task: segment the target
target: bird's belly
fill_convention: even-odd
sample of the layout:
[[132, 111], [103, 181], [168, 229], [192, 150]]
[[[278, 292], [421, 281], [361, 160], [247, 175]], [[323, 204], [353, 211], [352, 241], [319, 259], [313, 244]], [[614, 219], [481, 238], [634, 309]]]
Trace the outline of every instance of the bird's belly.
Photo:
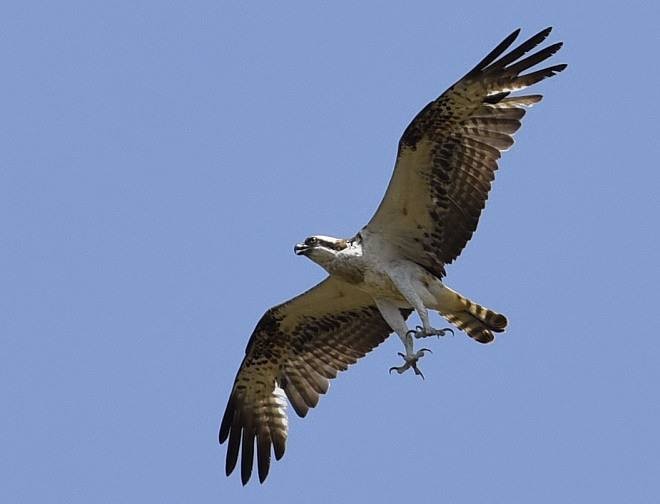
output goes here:
[[369, 261], [359, 260], [354, 260], [350, 261], [343, 261], [334, 263], [328, 271], [334, 276], [346, 282], [351, 284], [375, 298], [384, 298], [400, 300], [404, 300], [390, 277], [383, 268], [376, 264]]
[[375, 298], [383, 298], [405, 302], [405, 298], [401, 294], [389, 275], [384, 272], [376, 270], [372, 270], [365, 272], [364, 279], [361, 285], [356, 286], [366, 292]]

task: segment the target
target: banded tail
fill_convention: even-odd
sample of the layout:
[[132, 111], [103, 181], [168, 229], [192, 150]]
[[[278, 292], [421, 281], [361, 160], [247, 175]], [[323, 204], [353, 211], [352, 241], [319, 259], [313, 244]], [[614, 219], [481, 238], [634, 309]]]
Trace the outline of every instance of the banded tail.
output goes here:
[[442, 316], [448, 321], [477, 341], [481, 343], [491, 343], [494, 339], [493, 332], [503, 332], [507, 326], [508, 322], [505, 316], [490, 309], [475, 303], [445, 286], [445, 288], [453, 298], [450, 309], [439, 310]]

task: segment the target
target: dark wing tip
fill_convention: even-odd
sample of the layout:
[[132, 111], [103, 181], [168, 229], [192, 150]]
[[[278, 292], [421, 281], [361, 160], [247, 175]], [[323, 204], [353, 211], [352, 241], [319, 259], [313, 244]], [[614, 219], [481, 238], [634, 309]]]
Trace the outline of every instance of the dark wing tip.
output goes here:
[[529, 76], [536, 75], [547, 77], [551, 77], [561, 72], [567, 68], [568, 64], [559, 64], [553, 66], [542, 69], [532, 73], [521, 76], [521, 78], [525, 78]]
[[260, 484], [264, 482], [269, 472], [271, 456], [271, 436], [269, 431], [265, 431], [262, 429], [257, 435], [257, 463], [259, 480]]
[[[494, 72], [501, 71], [506, 68], [513, 69], [507, 66], [512, 64], [524, 55], [542, 43], [548, 36], [553, 28], [549, 27], [542, 30], [521, 43], [516, 47], [493, 63], [486, 68], [481, 69], [485, 72], [489, 71]], [[553, 54], [556, 50], [546, 48], [528, 58], [512, 66], [521, 65], [523, 69], [533, 65]], [[527, 67], [523, 62], [528, 62]]]
[[253, 468], [254, 444], [254, 439], [250, 439], [250, 435], [244, 431], [244, 437], [242, 445], [241, 466], [241, 480], [243, 485], [247, 484], [251, 477]]
[[229, 476], [233, 471], [236, 466], [238, 460], [238, 456], [240, 447], [240, 430], [232, 429], [227, 450], [225, 469], [226, 476]]
[[233, 417], [234, 415], [234, 410], [231, 396], [222, 419], [218, 437], [220, 444], [223, 444], [227, 439], [229, 435]]
[[549, 36], [554, 27], [550, 26], [545, 28], [529, 38], [529, 39], [521, 44], [522, 45], [529, 43], [533, 44], [532, 47], [536, 46], [545, 40]]
[[466, 74], [467, 75], [463, 78], [472, 76], [481, 71], [499, 57], [505, 50], [509, 48], [516, 39], [520, 33], [521, 29], [517, 28], [503, 40]]

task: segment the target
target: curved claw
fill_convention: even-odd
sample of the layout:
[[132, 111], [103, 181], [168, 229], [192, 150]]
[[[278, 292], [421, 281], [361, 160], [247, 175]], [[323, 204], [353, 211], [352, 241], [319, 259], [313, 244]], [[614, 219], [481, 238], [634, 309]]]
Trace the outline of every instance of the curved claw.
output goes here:
[[417, 375], [421, 376], [422, 379], [425, 380], [425, 378], [423, 374], [419, 369], [416, 364], [412, 366], [415, 373]]
[[445, 333], [449, 332], [453, 337], [455, 334], [452, 328], [448, 328], [450, 327], [438, 330], [434, 330], [437, 337], [440, 338], [440, 337], [445, 335]]
[[389, 369], [388, 371], [390, 375], [393, 372], [391, 371], [395, 371], [399, 374], [401, 374], [406, 371], [409, 367], [407, 367], [406, 365], [398, 367], [394, 366], [390, 368]]
[[391, 374], [393, 370], [400, 374], [404, 373], [407, 370], [411, 368], [414, 370], [415, 374], [421, 376], [422, 379], [425, 379], [424, 375], [418, 367], [417, 362], [426, 352], [433, 353], [430, 349], [426, 348], [422, 348], [414, 354], [409, 356], [401, 352], [396, 352], [400, 357], [404, 359], [404, 364], [401, 366], [394, 366], [388, 369], [388, 373]]
[[[407, 368], [405, 364], [403, 365], [405, 366], [399, 366], [401, 367], [394, 366], [388, 369], [389, 374], [391, 374], [393, 370], [397, 371], [398, 374], [402, 374]], [[397, 354], [405, 360], [406, 358], [405, 354], [401, 353], [402, 352], [397, 352]]]
[[411, 335], [418, 339], [436, 335], [438, 338], [445, 335], [447, 333], [451, 333], [453, 337], [455, 335], [454, 330], [448, 327], [443, 329], [438, 329], [432, 328], [427, 331], [421, 326], [417, 326], [415, 330], [411, 330], [406, 332], [406, 337]]

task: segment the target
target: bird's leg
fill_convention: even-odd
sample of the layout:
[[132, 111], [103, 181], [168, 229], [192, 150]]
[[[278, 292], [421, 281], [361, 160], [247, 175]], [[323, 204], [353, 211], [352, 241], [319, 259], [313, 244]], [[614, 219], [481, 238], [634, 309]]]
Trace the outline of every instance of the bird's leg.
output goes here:
[[381, 314], [385, 320], [399, 337], [404, 345], [405, 353], [398, 353], [404, 360], [404, 365], [390, 368], [389, 372], [396, 371], [400, 374], [411, 368], [414, 370], [415, 374], [424, 377], [417, 365], [417, 361], [427, 352], [431, 351], [427, 349], [421, 349], [415, 353], [413, 346], [413, 335], [416, 331], [409, 331], [404, 318], [402, 316], [398, 305], [387, 299], [376, 299], [376, 304]]
[[411, 334], [415, 331], [408, 331], [405, 336], [404, 346], [406, 350], [406, 354], [399, 352], [398, 353], [404, 360], [404, 364], [398, 367], [394, 366], [389, 369], [389, 372], [396, 371], [399, 375], [411, 368], [414, 370], [415, 374], [420, 376], [424, 380], [424, 375], [418, 367], [417, 362], [424, 354], [426, 352], [432, 353], [430, 349], [423, 348], [416, 352], [413, 351], [413, 342]]
[[440, 329], [436, 329], [431, 327], [428, 315], [428, 310], [422, 304], [416, 309], [422, 321], [423, 326], [417, 326], [415, 330], [406, 330], [405, 335], [402, 339], [407, 354], [397, 353], [405, 360], [402, 366], [390, 368], [389, 372], [395, 371], [400, 374], [411, 368], [414, 370], [415, 374], [420, 376], [424, 380], [424, 376], [417, 366], [417, 361], [427, 352], [432, 353], [430, 349], [423, 348], [416, 352], [413, 351], [413, 335], [416, 339], [432, 336], [444, 336], [447, 331], [454, 335], [452, 328]]
[[437, 336], [438, 338], [445, 335], [448, 332], [454, 335], [454, 331], [450, 328], [438, 329], [433, 328], [430, 323], [428, 315], [428, 312], [425, 307], [424, 309], [418, 311], [420, 318], [422, 321], [422, 326], [417, 326], [415, 330], [408, 331], [417, 339], [422, 338], [433, 336]]
[[438, 336], [438, 338], [447, 334], [445, 333], [451, 333], [452, 337], [455, 334], [452, 328], [437, 329], [432, 327], [425, 329], [421, 326], [417, 326], [415, 330], [408, 331], [411, 333], [418, 339], [433, 336]]

